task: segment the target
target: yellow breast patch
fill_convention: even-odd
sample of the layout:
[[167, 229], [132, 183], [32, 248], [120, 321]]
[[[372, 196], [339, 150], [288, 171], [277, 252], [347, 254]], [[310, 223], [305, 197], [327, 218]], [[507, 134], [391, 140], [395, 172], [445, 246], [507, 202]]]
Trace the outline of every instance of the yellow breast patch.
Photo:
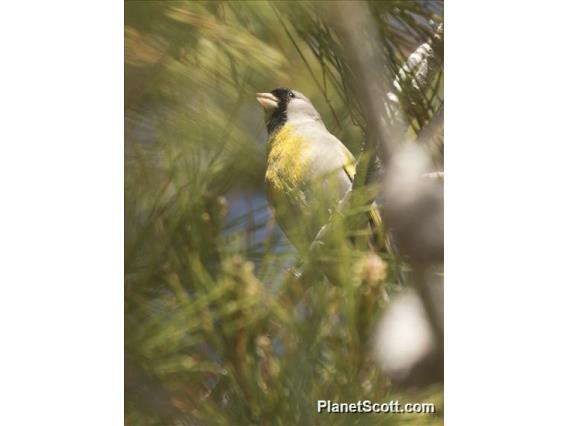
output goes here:
[[301, 137], [293, 133], [291, 126], [286, 124], [270, 138], [268, 142], [268, 152], [266, 178], [267, 182], [273, 191], [287, 191], [295, 189], [305, 180], [305, 173], [307, 166], [307, 160], [303, 157], [306, 147], [306, 141]]

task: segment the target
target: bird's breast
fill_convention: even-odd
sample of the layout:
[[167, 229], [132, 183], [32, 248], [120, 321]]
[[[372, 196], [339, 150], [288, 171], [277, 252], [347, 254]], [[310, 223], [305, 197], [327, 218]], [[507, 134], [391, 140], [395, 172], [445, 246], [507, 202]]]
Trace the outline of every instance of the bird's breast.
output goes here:
[[268, 145], [266, 180], [270, 191], [277, 192], [287, 192], [296, 189], [306, 181], [306, 174], [309, 167], [307, 155], [307, 141], [303, 137], [294, 132], [291, 125], [287, 124], [269, 138]]

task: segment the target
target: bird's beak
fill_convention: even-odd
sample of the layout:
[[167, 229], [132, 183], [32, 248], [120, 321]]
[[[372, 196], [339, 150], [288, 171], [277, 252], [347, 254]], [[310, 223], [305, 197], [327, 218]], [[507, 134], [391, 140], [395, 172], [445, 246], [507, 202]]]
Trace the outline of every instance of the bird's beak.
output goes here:
[[256, 98], [262, 107], [266, 110], [276, 109], [278, 106], [278, 98], [271, 93], [256, 93]]

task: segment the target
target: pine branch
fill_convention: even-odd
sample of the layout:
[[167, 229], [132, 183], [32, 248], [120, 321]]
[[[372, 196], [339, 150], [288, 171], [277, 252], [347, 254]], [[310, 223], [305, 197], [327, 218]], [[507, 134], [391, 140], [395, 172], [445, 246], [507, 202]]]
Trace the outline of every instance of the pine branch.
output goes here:
[[[385, 219], [387, 227], [394, 235], [402, 254], [407, 257], [412, 267], [414, 279], [436, 338], [436, 353], [439, 358], [443, 352], [443, 317], [440, 313], [442, 304], [433, 297], [430, 269], [443, 261], [443, 190], [440, 179], [424, 179], [431, 170], [431, 159], [426, 150], [415, 142], [400, 143], [404, 140], [403, 131], [403, 116], [396, 92], [410, 86], [416, 93], [424, 91], [431, 80], [435, 67], [434, 48], [427, 43], [421, 46], [412, 54], [399, 74], [399, 81], [407, 84], [390, 87], [385, 77], [385, 61], [378, 32], [366, 4], [358, 2], [354, 3], [337, 2], [327, 6], [328, 19], [344, 45], [345, 60], [353, 69], [356, 95], [361, 102], [367, 123], [367, 138], [364, 145], [367, 158], [380, 158], [384, 168], [384, 192]], [[352, 201], [357, 180], [338, 205], [337, 214], [341, 215]], [[324, 245], [334, 218], [329, 224], [323, 227], [311, 248], [318, 248]], [[444, 27], [439, 27], [439, 41]], [[426, 132], [421, 139], [431, 139]], [[367, 173], [358, 167], [358, 174]], [[429, 129], [432, 135], [436, 135], [435, 129]]]

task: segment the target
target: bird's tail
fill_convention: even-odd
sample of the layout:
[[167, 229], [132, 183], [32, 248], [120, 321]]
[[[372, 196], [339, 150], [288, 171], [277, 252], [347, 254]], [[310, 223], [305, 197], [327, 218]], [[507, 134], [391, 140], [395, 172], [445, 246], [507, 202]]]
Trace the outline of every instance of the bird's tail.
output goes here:
[[405, 275], [403, 271], [403, 262], [402, 262], [395, 244], [391, 235], [385, 228], [384, 224], [377, 205], [374, 201], [369, 210], [369, 219], [373, 237], [372, 236], [371, 248], [379, 253], [383, 253], [391, 259], [391, 275], [395, 282], [402, 285], [405, 281]]
[[370, 206], [369, 215], [369, 219], [374, 237], [373, 239], [376, 246], [379, 251], [384, 250], [390, 255], [394, 257], [396, 254], [396, 249], [394, 245], [391, 237], [386, 230], [376, 202], [372, 202], [374, 203]]

